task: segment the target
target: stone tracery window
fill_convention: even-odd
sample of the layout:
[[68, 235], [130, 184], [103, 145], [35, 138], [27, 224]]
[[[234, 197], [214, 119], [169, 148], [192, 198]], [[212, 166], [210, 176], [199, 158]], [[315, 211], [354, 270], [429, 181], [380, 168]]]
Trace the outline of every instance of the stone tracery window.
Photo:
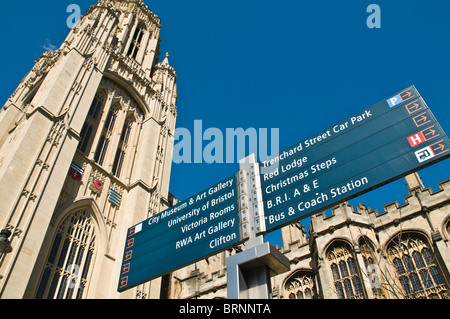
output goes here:
[[89, 278], [95, 250], [95, 230], [91, 215], [87, 210], [81, 209], [72, 213], [63, 220], [58, 227], [47, 261], [36, 296], [37, 299], [78, 299], [86, 297], [86, 289]]
[[94, 157], [95, 161], [100, 165], [103, 165], [106, 155], [111, 139], [118, 114], [119, 110], [119, 106], [113, 106], [110, 110], [106, 119], [96, 151]]
[[448, 288], [442, 278], [436, 261], [430, 248], [421, 236], [415, 236], [411, 234], [404, 234], [396, 237], [391, 243], [388, 248], [388, 255], [393, 267], [395, 270], [396, 277], [400, 285], [403, 297], [408, 298], [442, 298], [447, 294]]
[[132, 58], [135, 59], [137, 58], [137, 55], [140, 49], [142, 40], [145, 30], [141, 25], [138, 25], [133, 36], [131, 43], [128, 50], [127, 55]]
[[116, 177], [120, 177], [125, 159], [126, 154], [130, 140], [130, 137], [134, 122], [130, 116], [125, 122], [120, 137], [119, 145], [118, 145], [114, 161], [113, 168], [113, 173]]
[[331, 246], [326, 253], [326, 257], [329, 262], [334, 284], [335, 291], [339, 299], [351, 299], [364, 298], [362, 283], [359, 276], [356, 261], [348, 246], [344, 243], [338, 242]]
[[447, 224], [446, 228], [447, 234], [449, 237], [450, 235], [450, 221], [448, 221]]
[[100, 166], [107, 171], [111, 172], [115, 177], [120, 178], [129, 172], [130, 166], [126, 164], [133, 160], [134, 153], [130, 151], [131, 147], [135, 147], [139, 140], [139, 134], [140, 124], [144, 119], [144, 113], [142, 109], [129, 93], [121, 86], [105, 77], [102, 81], [102, 86], [96, 94], [86, 117], [86, 119], [80, 134], [81, 138], [77, 149], [86, 156], [93, 156], [93, 160]]
[[94, 136], [101, 116], [102, 110], [106, 100], [106, 95], [102, 92], [97, 92], [94, 98], [87, 115], [86, 120], [84, 124], [80, 133], [80, 141], [78, 145], [78, 149], [83, 153], [86, 153], [87, 148], [93, 137]]
[[285, 289], [289, 294], [289, 299], [317, 299], [317, 292], [315, 284], [314, 275], [311, 271], [298, 271], [292, 275], [287, 281], [285, 285]]
[[367, 275], [369, 279], [374, 297], [378, 299], [383, 298], [387, 298], [382, 288], [382, 283], [379, 270], [380, 269], [376, 260], [374, 256], [374, 250], [372, 246], [364, 240], [362, 240], [359, 245], [364, 263]]

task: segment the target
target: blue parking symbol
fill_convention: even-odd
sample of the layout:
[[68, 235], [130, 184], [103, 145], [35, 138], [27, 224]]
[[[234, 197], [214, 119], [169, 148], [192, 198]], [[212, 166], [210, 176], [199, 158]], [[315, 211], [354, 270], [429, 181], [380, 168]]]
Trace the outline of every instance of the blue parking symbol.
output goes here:
[[403, 102], [402, 97], [401, 99], [400, 95], [396, 95], [396, 96], [389, 98], [387, 101], [390, 107], [391, 108], [397, 105], [398, 104]]

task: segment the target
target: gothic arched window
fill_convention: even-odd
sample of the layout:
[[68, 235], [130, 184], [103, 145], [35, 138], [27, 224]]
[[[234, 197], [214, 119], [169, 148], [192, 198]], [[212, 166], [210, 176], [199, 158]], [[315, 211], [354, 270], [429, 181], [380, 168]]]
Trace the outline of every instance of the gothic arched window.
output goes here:
[[129, 47], [127, 54], [130, 58], [136, 59], [142, 43], [142, 40], [145, 30], [142, 26], [138, 25], [136, 29]]
[[437, 263], [430, 248], [421, 236], [414, 236], [410, 234], [402, 234], [393, 239], [388, 248], [388, 254], [396, 275], [397, 280], [400, 284], [402, 294], [406, 298], [442, 298], [447, 293], [448, 289], [445, 284], [438, 269]]
[[357, 265], [355, 259], [348, 246], [343, 243], [336, 243], [329, 248], [326, 254], [327, 259], [329, 262], [334, 283], [335, 291], [339, 299], [347, 299], [364, 298], [362, 284], [357, 269]]
[[121, 133], [120, 138], [115, 157], [112, 171], [115, 176], [119, 177], [122, 170], [125, 158], [129, 143], [132, 129], [134, 121], [130, 116], [125, 122]]
[[78, 150], [82, 152], [82, 153], [86, 153], [87, 147], [91, 141], [91, 137], [93, 138], [95, 134], [101, 115], [101, 111], [106, 101], [106, 97], [104, 93], [98, 92], [95, 96], [89, 110], [84, 124], [80, 133], [80, 141], [78, 145]]
[[80, 299], [86, 296], [86, 289], [90, 274], [91, 266], [95, 251], [95, 230], [92, 218], [88, 211], [84, 209], [80, 209], [75, 211], [67, 216], [59, 225], [48, 257], [37, 293], [36, 298], [40, 299], [44, 298], [49, 299]]
[[289, 294], [289, 299], [317, 299], [317, 293], [315, 284], [314, 275], [312, 271], [300, 270], [291, 275], [291, 277], [286, 281], [285, 285], [285, 289]]
[[371, 244], [368, 243], [364, 240], [362, 240], [359, 245], [366, 270], [366, 273], [370, 283], [374, 297], [377, 298], [384, 298], [386, 297], [384, 293], [382, 288], [382, 284], [380, 276], [380, 269], [379, 265], [374, 256], [375, 252]]
[[94, 159], [99, 165], [103, 165], [104, 160], [109, 146], [112, 135], [116, 121], [119, 109], [117, 106], [113, 106], [109, 111], [99, 140], [95, 154]]

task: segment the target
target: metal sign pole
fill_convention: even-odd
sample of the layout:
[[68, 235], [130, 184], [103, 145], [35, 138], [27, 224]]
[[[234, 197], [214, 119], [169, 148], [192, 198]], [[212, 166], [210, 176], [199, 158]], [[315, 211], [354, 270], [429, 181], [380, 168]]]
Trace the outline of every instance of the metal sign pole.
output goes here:
[[273, 246], [264, 242], [264, 238], [261, 233], [265, 231], [265, 225], [263, 203], [259, 173], [259, 165], [256, 161], [254, 153], [240, 161], [239, 185], [240, 197], [240, 216], [243, 236], [249, 238], [244, 244], [245, 250], [237, 254], [227, 258], [227, 291], [228, 299], [267, 299], [271, 298], [271, 286], [270, 277], [284, 272], [290, 270], [290, 264], [289, 259], [282, 254]]

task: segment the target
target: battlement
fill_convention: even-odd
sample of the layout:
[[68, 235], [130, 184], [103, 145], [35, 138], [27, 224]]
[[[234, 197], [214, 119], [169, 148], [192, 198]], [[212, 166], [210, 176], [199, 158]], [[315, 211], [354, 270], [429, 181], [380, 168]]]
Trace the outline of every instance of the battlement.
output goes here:
[[408, 195], [404, 197], [405, 204], [400, 204], [397, 200], [384, 205], [384, 211], [379, 213], [377, 209], [373, 210], [369, 207], [361, 203], [355, 208], [347, 202], [337, 205], [331, 209], [331, 214], [327, 215], [324, 211], [311, 216], [310, 233], [318, 233], [339, 227], [340, 225], [355, 224], [372, 228], [386, 227], [389, 224], [397, 224], [401, 221], [413, 218], [417, 213], [432, 212], [444, 206], [450, 202], [450, 178], [438, 183], [439, 190], [433, 191], [430, 187], [426, 187], [419, 186], [408, 190]]
[[361, 204], [355, 209], [348, 202], [344, 202], [340, 204], [331, 208], [331, 214], [327, 215], [323, 212], [311, 216], [311, 222], [309, 228], [311, 234], [315, 234], [331, 230], [341, 225], [345, 225], [349, 223], [355, 223], [365, 225], [370, 225], [371, 222], [369, 218], [368, 211], [367, 207]]

